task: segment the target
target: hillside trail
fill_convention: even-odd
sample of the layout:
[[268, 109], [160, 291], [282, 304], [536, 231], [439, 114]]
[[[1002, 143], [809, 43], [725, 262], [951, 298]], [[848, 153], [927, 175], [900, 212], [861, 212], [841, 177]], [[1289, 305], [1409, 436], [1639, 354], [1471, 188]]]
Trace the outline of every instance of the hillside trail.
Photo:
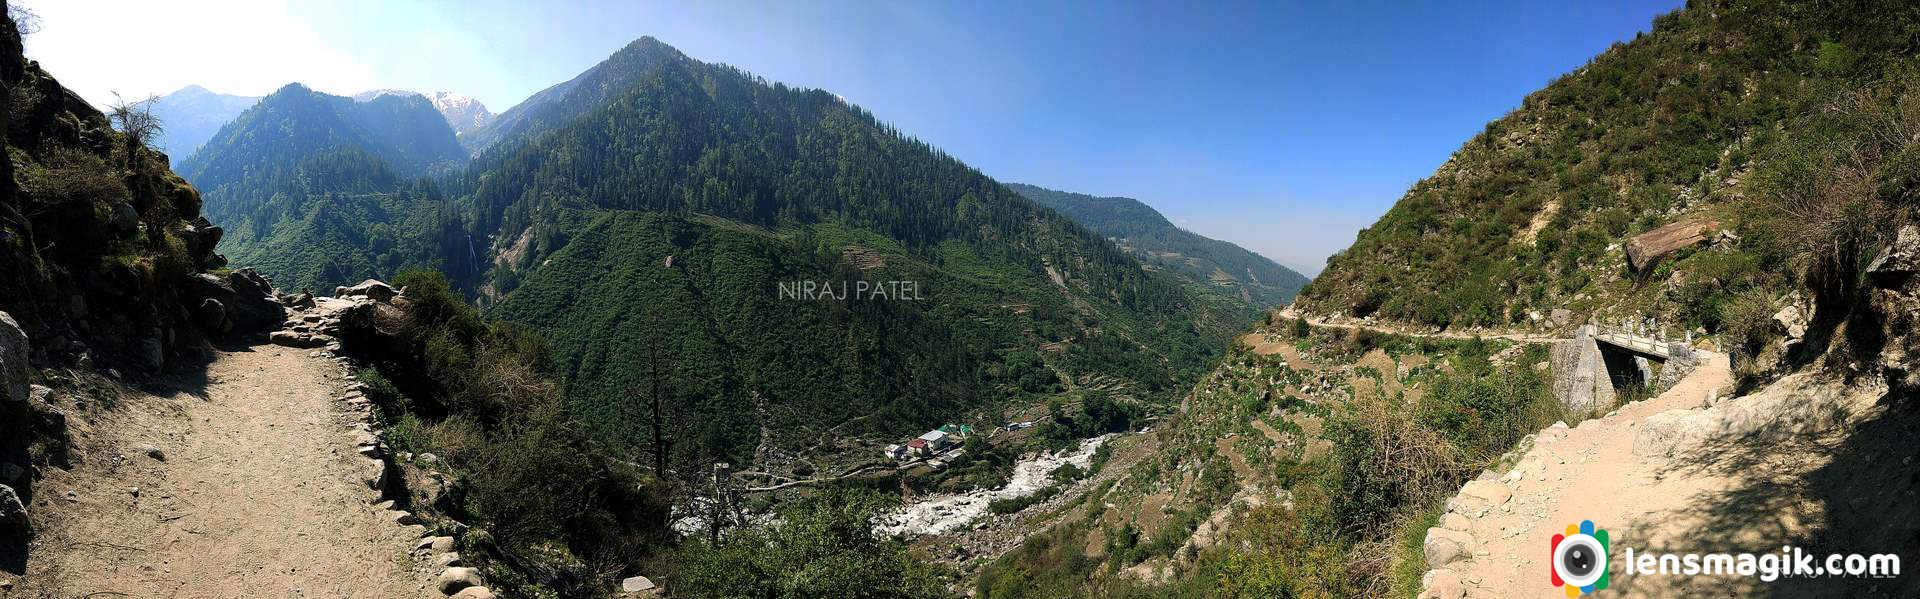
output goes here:
[[[1717, 394], [1732, 378], [1725, 354], [1702, 353], [1709, 358], [1665, 393], [1571, 428], [1560, 425], [1545, 429], [1505, 475], [1468, 482], [1452, 500], [1438, 527], [1428, 530], [1426, 557], [1434, 563], [1437, 537], [1464, 541], [1459, 560], [1429, 573], [1422, 597], [1559, 597], [1549, 578], [1551, 536], [1586, 520], [1609, 532], [1609, 595], [1628, 597], [1761, 596], [1862, 596], [1856, 585], [1876, 585], [1886, 581], [1807, 579], [1768, 581], [1754, 576], [1627, 573], [1628, 548], [1643, 554], [1779, 553], [1787, 545], [1810, 550], [1836, 538], [1859, 538], [1859, 533], [1833, 524], [1853, 521], [1857, 528], [1874, 529], [1875, 524], [1834, 512], [1862, 507], [1876, 464], [1848, 464], [1836, 454], [1864, 418], [1877, 412], [1878, 390], [1837, 386], [1808, 375], [1795, 375], [1749, 395], [1721, 399]], [[1820, 489], [1825, 478], [1845, 484], [1845, 490]], [[1878, 445], [1907, 447], [1904, 441]]]
[[1279, 315], [1284, 318], [1305, 318], [1313, 327], [1345, 329], [1347, 330], [1362, 329], [1403, 336], [1463, 340], [1478, 339], [1501, 339], [1518, 342], [1541, 343], [1566, 340], [1572, 338], [1538, 333], [1484, 330], [1462, 331], [1447, 330], [1437, 331], [1416, 331], [1377, 323], [1371, 324], [1332, 321], [1324, 316], [1316, 315], [1301, 315], [1290, 305], [1280, 310]]
[[77, 464], [70, 470], [47, 469], [35, 514], [38, 533], [29, 550], [26, 575], [9, 597], [277, 597], [376, 598], [437, 597], [405, 552], [418, 535], [385, 516], [354, 467], [353, 414], [333, 400], [346, 384], [344, 366], [302, 350], [262, 345], [216, 353], [206, 370], [158, 382], [160, 393], [126, 391], [118, 408], [69, 417]]
[[[1471, 566], [1460, 571], [1474, 597], [1556, 596], [1562, 591], [1551, 587], [1548, 572], [1550, 536], [1566, 526], [1589, 519], [1615, 536], [1614, 547], [1623, 547], [1621, 540], [1645, 536], [1663, 514], [1678, 511], [1700, 494], [1731, 487], [1731, 481], [1705, 473], [1674, 476], [1659, 462], [1637, 460], [1633, 453], [1638, 425], [1650, 415], [1699, 407], [1710, 392], [1728, 384], [1732, 377], [1725, 354], [1708, 354], [1698, 367], [1655, 398], [1629, 404], [1607, 417], [1590, 419], [1571, 429], [1561, 424], [1542, 431], [1511, 474], [1497, 481], [1474, 481], [1461, 494], [1487, 496], [1488, 512], [1462, 527], [1457, 520], [1443, 521], [1443, 528], [1464, 528], [1476, 541]], [[1503, 502], [1500, 493], [1511, 493]], [[1642, 530], [1631, 530], [1639, 522]]]

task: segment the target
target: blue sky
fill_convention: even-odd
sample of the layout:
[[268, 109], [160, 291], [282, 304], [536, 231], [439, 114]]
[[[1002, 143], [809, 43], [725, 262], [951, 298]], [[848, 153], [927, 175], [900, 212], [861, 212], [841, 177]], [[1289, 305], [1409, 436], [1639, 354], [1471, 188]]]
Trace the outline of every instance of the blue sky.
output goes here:
[[[1311, 273], [1488, 121], [1514, 108], [1524, 95], [1650, 26], [1653, 16], [1678, 8], [1680, 0], [1563, 2], [1224, 3], [958, 2], [472, 2], [215, 0], [182, 4], [95, 0], [28, 1], [44, 28], [27, 39], [28, 53], [89, 99], [165, 93], [192, 83], [225, 93], [261, 95], [291, 80], [342, 95], [373, 88], [456, 91], [478, 98], [497, 112], [592, 65], [634, 38], [650, 34], [700, 60], [732, 64], [772, 80], [833, 91], [1000, 179], [1072, 191], [1140, 198], [1188, 229], [1239, 244]], [[138, 54], [100, 39], [147, 38]]]

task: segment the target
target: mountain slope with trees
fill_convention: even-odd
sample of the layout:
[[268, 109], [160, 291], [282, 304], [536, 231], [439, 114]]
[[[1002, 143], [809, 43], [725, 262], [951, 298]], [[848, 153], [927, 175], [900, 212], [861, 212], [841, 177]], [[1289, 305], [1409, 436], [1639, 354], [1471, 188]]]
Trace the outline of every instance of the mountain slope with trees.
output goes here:
[[1139, 200], [1122, 197], [1101, 197], [1053, 190], [1014, 182], [1007, 187], [1038, 203], [1059, 211], [1083, 225], [1113, 240], [1145, 263], [1171, 272], [1194, 284], [1210, 286], [1260, 309], [1276, 308], [1289, 302], [1308, 281], [1307, 277], [1233, 243], [1208, 238], [1177, 227], [1157, 211]]
[[[1225, 298], [1196, 296], [1171, 277], [1151, 272], [1101, 237], [1053, 211], [1041, 208], [958, 161], [899, 133], [830, 93], [771, 84], [734, 69], [687, 60], [632, 61], [648, 71], [636, 84], [565, 126], [505, 143], [482, 155], [456, 186], [474, 230], [490, 236], [492, 263], [462, 279], [484, 296], [501, 298], [492, 314], [546, 331], [572, 374], [569, 392], [586, 410], [607, 413], [610, 428], [638, 420], [631, 390], [644, 388], [652, 372], [638, 357], [657, 350], [670, 358], [668, 383], [702, 431], [684, 448], [708, 458], [747, 461], [742, 452], [770, 430], [781, 446], [794, 446], [838, 423], [858, 421], [847, 433], [883, 440], [999, 405], [1010, 407], [1104, 374], [1126, 383], [1139, 401], [1163, 401], [1214, 354], [1248, 314]], [[911, 280], [923, 300], [804, 300], [780, 297], [780, 285], [806, 281], [877, 284]], [[1044, 346], [1047, 384], [1030, 389], [1019, 384]], [[588, 75], [608, 79], [632, 46]]]
[[[638, 451], [654, 443], [643, 424], [655, 415], [635, 393], [653, 386], [655, 356], [677, 430], [676, 459], [753, 464], [763, 440], [794, 453], [816, 444], [809, 437], [846, 422], [837, 434], [877, 444], [955, 419], [980, 419], [1091, 383], [1144, 405], [1162, 405], [1256, 315], [1246, 302], [1147, 268], [1107, 240], [823, 91], [788, 88], [730, 68], [696, 61], [645, 37], [567, 82], [537, 94], [461, 140], [498, 136], [459, 174], [422, 179], [385, 145], [336, 119], [341, 100], [290, 87], [237, 120], [187, 167], [208, 187], [209, 209], [232, 224], [226, 247], [288, 287], [321, 290], [414, 267], [436, 267], [494, 317], [530, 326], [551, 338], [570, 400], [605, 440]], [[907, 281], [905, 298], [801, 299], [782, 285], [884, 286]], [[871, 451], [850, 440], [822, 452], [835, 455]]]

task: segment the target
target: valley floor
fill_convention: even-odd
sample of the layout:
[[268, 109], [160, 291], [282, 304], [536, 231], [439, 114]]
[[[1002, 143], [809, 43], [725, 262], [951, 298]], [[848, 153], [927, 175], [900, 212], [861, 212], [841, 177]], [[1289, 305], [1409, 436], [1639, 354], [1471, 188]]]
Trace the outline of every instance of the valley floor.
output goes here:
[[336, 402], [346, 372], [335, 363], [300, 350], [264, 345], [216, 354], [207, 369], [160, 383], [171, 387], [158, 395], [128, 391], [118, 409], [68, 412], [76, 465], [67, 471], [48, 469], [34, 510], [38, 535], [29, 549], [26, 574], [9, 596], [18, 597], [284, 597], [373, 598], [438, 597], [404, 552], [418, 535], [385, 516], [358, 472], [351, 429], [354, 417]]

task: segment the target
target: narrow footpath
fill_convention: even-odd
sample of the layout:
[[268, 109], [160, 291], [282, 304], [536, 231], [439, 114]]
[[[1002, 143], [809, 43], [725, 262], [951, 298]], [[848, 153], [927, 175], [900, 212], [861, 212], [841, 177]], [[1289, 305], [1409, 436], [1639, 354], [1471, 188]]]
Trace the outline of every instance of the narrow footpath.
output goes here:
[[38, 534], [29, 551], [26, 575], [11, 597], [368, 598], [441, 597], [406, 552], [420, 535], [374, 504], [377, 499], [365, 482], [355, 442], [357, 415], [336, 399], [347, 384], [344, 366], [307, 350], [261, 345], [217, 354], [203, 372], [158, 382], [177, 391], [158, 395], [129, 390], [116, 408], [90, 410], [68, 418], [76, 464], [68, 471], [50, 470], [40, 484], [35, 514]]

